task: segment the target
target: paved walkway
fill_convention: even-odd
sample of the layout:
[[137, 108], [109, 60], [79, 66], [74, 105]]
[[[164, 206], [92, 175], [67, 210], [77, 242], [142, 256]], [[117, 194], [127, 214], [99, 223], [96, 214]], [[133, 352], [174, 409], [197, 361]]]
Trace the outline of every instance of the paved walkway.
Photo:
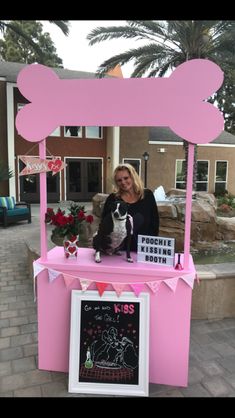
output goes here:
[[[37, 246], [39, 239], [39, 228], [38, 205], [32, 205], [32, 225], [22, 222], [4, 229], [0, 225], [0, 263], [1, 267], [0, 278], [0, 397], [82, 397], [90, 395], [72, 394], [68, 392], [68, 374], [37, 370], [37, 320], [36, 305], [33, 301], [33, 295], [32, 278], [28, 275], [27, 264], [27, 254], [25, 242], [37, 237]], [[197, 320], [191, 320], [191, 335], [189, 371], [189, 387], [184, 388], [150, 384], [150, 397], [235, 397], [235, 318], [217, 321]]]

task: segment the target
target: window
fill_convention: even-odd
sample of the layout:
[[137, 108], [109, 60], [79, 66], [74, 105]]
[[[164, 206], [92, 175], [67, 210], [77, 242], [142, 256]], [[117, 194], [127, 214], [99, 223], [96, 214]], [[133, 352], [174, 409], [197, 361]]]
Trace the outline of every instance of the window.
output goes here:
[[[48, 136], [59, 137], [61, 136], [60, 130], [60, 127], [58, 127]], [[18, 112], [28, 103], [17, 103], [17, 112]]]
[[123, 161], [124, 164], [129, 164], [133, 166], [138, 174], [140, 175], [140, 159], [130, 159], [124, 158]]
[[[196, 185], [196, 191], [207, 191], [208, 189], [208, 173], [209, 163], [208, 161], [198, 160], [197, 163]], [[186, 161], [184, 160], [176, 160], [176, 178], [175, 187], [178, 189], [186, 189]]]
[[228, 166], [228, 162], [226, 161], [216, 161], [215, 178], [215, 191], [216, 195], [218, 195], [224, 192], [227, 188], [227, 182]]
[[102, 127], [90, 126], [92, 127], [86, 127], [85, 130], [86, 138], [92, 138], [101, 139], [103, 136], [103, 132]]
[[81, 138], [82, 136], [82, 127], [78, 126], [65, 126], [64, 129], [64, 136], [67, 137], [77, 137]]
[[99, 139], [103, 138], [103, 128], [94, 126], [88, 127], [83, 128], [82, 126], [65, 126], [64, 129], [64, 136], [67, 137], [76, 137], [80, 138], [84, 137], [84, 133], [83, 129], [85, 129], [85, 137], [88, 138], [95, 139]]
[[197, 161], [197, 165], [196, 184], [196, 191], [208, 191], [208, 171], [209, 163], [210, 162], [201, 160], [202, 161]]
[[60, 137], [61, 136], [60, 131], [60, 127], [58, 127], [49, 135], [55, 137]]
[[178, 189], [185, 189], [186, 187], [185, 177], [186, 169], [186, 161], [184, 160], [176, 160], [176, 176], [175, 187]]
[[24, 107], [26, 103], [17, 103], [17, 112], [18, 112]]

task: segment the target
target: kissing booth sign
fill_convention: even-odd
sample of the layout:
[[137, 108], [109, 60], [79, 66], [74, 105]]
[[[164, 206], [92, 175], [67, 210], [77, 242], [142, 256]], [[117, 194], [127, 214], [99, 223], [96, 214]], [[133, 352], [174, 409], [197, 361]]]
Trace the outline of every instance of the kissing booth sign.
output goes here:
[[[135, 288], [148, 287], [153, 290], [150, 294], [150, 315], [149, 376], [150, 382], [178, 386], [186, 386], [188, 379], [188, 364], [192, 286], [196, 274], [190, 251], [190, 240], [194, 151], [194, 144], [204, 144], [213, 140], [222, 132], [224, 123], [221, 112], [205, 100], [219, 89], [223, 81], [223, 72], [214, 62], [202, 59], [193, 59], [177, 67], [168, 78], [125, 79], [84, 79], [60, 80], [53, 70], [42, 65], [34, 64], [25, 67], [19, 74], [17, 84], [21, 93], [30, 102], [17, 113], [16, 126], [19, 134], [28, 141], [39, 142], [40, 159], [45, 160], [46, 155], [45, 138], [51, 134], [57, 126], [168, 126], [178, 135], [189, 142], [188, 153], [187, 182], [185, 217], [184, 253], [181, 260], [182, 268], [180, 273], [171, 266], [162, 267], [153, 263], [140, 263], [134, 262], [131, 266], [117, 257], [104, 261], [98, 265], [94, 262], [93, 249], [81, 249], [81, 255], [77, 261], [65, 260], [59, 247], [47, 251], [46, 226], [44, 222], [47, 204], [46, 173], [40, 172], [41, 258], [36, 262], [41, 266], [37, 273], [39, 364], [39, 369], [69, 372], [69, 315], [72, 289], [82, 290], [82, 282], [90, 283], [89, 290], [103, 289], [104, 295], [106, 290], [121, 289], [130, 290], [134, 282]], [[54, 271], [56, 279], [48, 282], [48, 271]]]

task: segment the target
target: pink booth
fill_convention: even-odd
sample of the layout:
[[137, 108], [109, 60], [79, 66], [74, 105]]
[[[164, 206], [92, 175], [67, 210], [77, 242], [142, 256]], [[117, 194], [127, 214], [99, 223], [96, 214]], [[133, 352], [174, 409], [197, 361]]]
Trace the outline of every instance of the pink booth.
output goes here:
[[[103, 257], [102, 262], [97, 265], [94, 261], [94, 250], [89, 248], [80, 248], [77, 260], [65, 259], [63, 247], [56, 247], [48, 252], [47, 262], [40, 258], [36, 263], [36, 268], [47, 268], [39, 273], [37, 277], [38, 329], [39, 353], [39, 369], [68, 372], [69, 362], [70, 305], [72, 289], [83, 289], [84, 282], [89, 285], [89, 291], [97, 288], [97, 283], [108, 283], [106, 290], [114, 290], [111, 284], [120, 283], [125, 284], [125, 291], [133, 291], [133, 285], [146, 292], [150, 292], [150, 365], [149, 369], [150, 377], [150, 382], [178, 386], [186, 386], [188, 377], [188, 360], [190, 333], [190, 322], [192, 289], [195, 276], [195, 269], [190, 256], [189, 267], [181, 272], [171, 267], [161, 267], [145, 263], [137, 263], [135, 258], [134, 264], [127, 263], [124, 257]], [[51, 282], [47, 279], [52, 270], [57, 277]]]
[[177, 134], [189, 141], [187, 169], [187, 189], [185, 215], [185, 230], [184, 253], [181, 258], [184, 269], [180, 271], [170, 267], [138, 262], [134, 258], [134, 264], [129, 264], [121, 257], [104, 257], [99, 265], [94, 262], [93, 249], [80, 248], [77, 259], [66, 259], [60, 246], [47, 252], [47, 242], [46, 227], [44, 220], [47, 207], [46, 172], [40, 173], [41, 256], [34, 264], [34, 275], [37, 283], [39, 369], [46, 370], [68, 372], [69, 359], [70, 306], [72, 289], [81, 289], [88, 292], [105, 286], [105, 290], [113, 290], [117, 285], [126, 291], [135, 292], [137, 298], [141, 291], [150, 292], [150, 355], [149, 370], [150, 382], [176, 386], [187, 386], [188, 378], [188, 370], [192, 289], [196, 273], [190, 251], [190, 238], [194, 144], [203, 144], [211, 141], [219, 135], [223, 129], [223, 118], [219, 111], [205, 100], [221, 86], [223, 79], [223, 73], [217, 65], [207, 60], [195, 59], [180, 65], [169, 78], [131, 79], [60, 80], [56, 74], [49, 68], [36, 64], [25, 67], [18, 76], [18, 87], [22, 94], [31, 102], [18, 112], [15, 124], [20, 135], [31, 142], [39, 142], [40, 158], [45, 159], [45, 138], [58, 126], [168, 126]]

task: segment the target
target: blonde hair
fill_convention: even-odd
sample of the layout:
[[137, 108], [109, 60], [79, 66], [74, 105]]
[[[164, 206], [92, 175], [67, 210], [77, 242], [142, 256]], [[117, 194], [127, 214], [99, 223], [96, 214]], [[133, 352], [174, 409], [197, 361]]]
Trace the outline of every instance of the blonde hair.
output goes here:
[[131, 164], [125, 163], [127, 164], [119, 164], [114, 170], [113, 174], [114, 192], [115, 193], [120, 196], [121, 194], [121, 190], [120, 186], [116, 181], [116, 174], [120, 171], [127, 170], [133, 182], [133, 186], [134, 192], [141, 198], [139, 199], [143, 199], [144, 195], [144, 188], [143, 183], [141, 179], [135, 169]]

